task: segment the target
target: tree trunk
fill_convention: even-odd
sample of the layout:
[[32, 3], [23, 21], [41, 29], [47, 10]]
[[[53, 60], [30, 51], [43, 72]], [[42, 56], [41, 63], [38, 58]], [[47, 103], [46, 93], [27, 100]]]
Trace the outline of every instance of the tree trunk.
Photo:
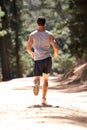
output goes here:
[[15, 40], [16, 46], [16, 63], [17, 75], [18, 79], [20, 77], [22, 77], [22, 75], [20, 63], [20, 57], [19, 52], [20, 50], [18, 37], [18, 31], [17, 29], [15, 33], [17, 34], [15, 34], [16, 38]]
[[[7, 33], [5, 36], [1, 37], [0, 38], [0, 48], [1, 62], [2, 70], [3, 78], [4, 82], [5, 80], [9, 80], [10, 78], [9, 65], [8, 58], [7, 49], [8, 47], [7, 46], [9, 42], [9, 39]], [[7, 4], [6, 6], [6, 1], [0, 0], [0, 4], [2, 9], [2, 11], [6, 12], [5, 13], [4, 17], [2, 19], [2, 30], [7, 30], [8, 26], [8, 17], [6, 8]]]
[[13, 7], [16, 9], [14, 11], [13, 18], [15, 18], [15, 26], [14, 30], [15, 34], [15, 39], [16, 53], [16, 74], [17, 78], [22, 77], [21, 67], [20, 60], [20, 54], [19, 56], [20, 49], [19, 36], [20, 25], [19, 20], [20, 22], [20, 16], [19, 11], [17, 5], [17, 1], [15, 0], [13, 0]]
[[3, 80], [5, 81], [10, 79], [9, 65], [8, 61], [7, 48], [7, 37], [5, 36], [3, 37], [1, 37], [0, 40], [0, 50], [1, 60], [1, 64], [2, 70]]

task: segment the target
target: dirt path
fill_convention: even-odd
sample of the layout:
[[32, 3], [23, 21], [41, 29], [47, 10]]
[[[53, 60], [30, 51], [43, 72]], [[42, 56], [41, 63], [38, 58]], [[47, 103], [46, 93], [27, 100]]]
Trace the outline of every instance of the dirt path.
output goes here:
[[53, 106], [43, 107], [40, 105], [41, 99], [41, 88], [39, 94], [37, 97], [33, 95], [32, 90], [32, 78], [27, 78], [17, 79], [6, 82], [1, 82], [0, 85], [0, 130], [29, 130], [44, 129], [67, 130], [65, 129], [78, 130], [87, 130], [87, 93], [86, 91], [76, 92], [71, 93], [64, 91], [66, 90], [62, 88], [65, 86], [60, 85], [59, 82], [56, 82], [56, 79], [52, 77], [51, 77], [49, 81], [50, 86], [47, 97], [48, 100], [50, 105], [52, 105]]

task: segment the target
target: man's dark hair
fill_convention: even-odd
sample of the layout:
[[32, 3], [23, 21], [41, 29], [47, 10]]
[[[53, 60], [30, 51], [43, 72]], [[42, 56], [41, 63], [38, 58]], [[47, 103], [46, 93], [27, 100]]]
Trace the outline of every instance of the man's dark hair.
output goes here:
[[41, 16], [39, 16], [37, 20], [37, 24], [40, 26], [44, 26], [46, 22], [46, 21], [45, 17]]

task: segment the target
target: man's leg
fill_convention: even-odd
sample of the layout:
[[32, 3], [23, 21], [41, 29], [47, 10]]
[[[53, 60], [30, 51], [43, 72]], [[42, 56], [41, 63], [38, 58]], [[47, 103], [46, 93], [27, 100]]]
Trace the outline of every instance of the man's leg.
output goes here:
[[40, 76], [34, 76], [34, 84], [40, 85]]
[[33, 89], [34, 95], [36, 95], [37, 96], [39, 92], [40, 80], [40, 76], [34, 76], [34, 85]]
[[45, 104], [46, 97], [48, 89], [48, 82], [49, 74], [45, 74], [44, 72], [43, 76], [43, 80], [42, 93], [42, 103]]

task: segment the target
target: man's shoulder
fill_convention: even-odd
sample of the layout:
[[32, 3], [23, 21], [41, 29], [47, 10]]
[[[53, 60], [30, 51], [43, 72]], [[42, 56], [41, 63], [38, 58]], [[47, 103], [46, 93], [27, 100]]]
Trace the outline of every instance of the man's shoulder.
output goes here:
[[52, 35], [52, 33], [50, 31], [46, 30], [44, 31], [50, 35]]
[[32, 34], [29, 35], [33, 35], [37, 33], [39, 31], [36, 30], [30, 33]]

